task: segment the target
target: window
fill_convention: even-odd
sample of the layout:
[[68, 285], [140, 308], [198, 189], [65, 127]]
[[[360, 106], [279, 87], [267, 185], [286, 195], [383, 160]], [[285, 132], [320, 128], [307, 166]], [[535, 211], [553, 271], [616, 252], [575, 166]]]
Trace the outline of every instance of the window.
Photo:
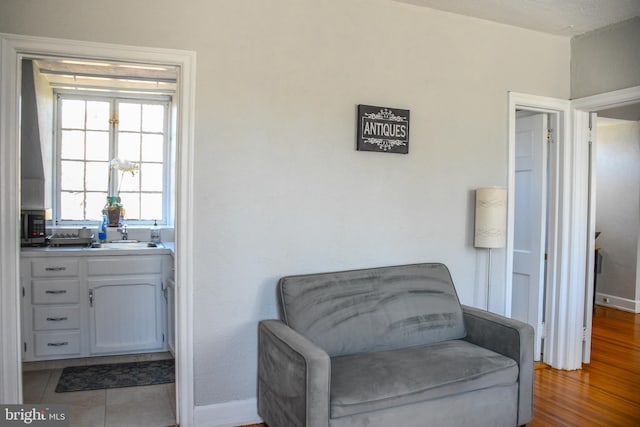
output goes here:
[[[73, 94], [57, 92], [57, 194], [55, 218], [58, 225], [100, 220], [108, 195], [118, 195], [125, 209], [126, 221], [167, 223], [168, 213], [168, 167], [169, 147], [168, 118], [170, 98], [128, 98]], [[135, 172], [124, 171], [112, 166], [114, 159], [126, 160], [135, 166]]]

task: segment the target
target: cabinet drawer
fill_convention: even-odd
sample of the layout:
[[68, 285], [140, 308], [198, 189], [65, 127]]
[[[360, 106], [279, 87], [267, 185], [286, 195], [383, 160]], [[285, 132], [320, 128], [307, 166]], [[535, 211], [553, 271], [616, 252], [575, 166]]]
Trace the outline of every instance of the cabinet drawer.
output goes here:
[[47, 330], [70, 329], [78, 329], [80, 326], [80, 315], [79, 306], [67, 306], [59, 307], [37, 306], [33, 308], [33, 324], [34, 330], [38, 330], [43, 331]]
[[79, 262], [77, 259], [47, 259], [45, 260], [32, 260], [31, 273], [33, 277], [51, 277], [74, 276], [78, 276]]
[[80, 331], [75, 331], [73, 332], [43, 332], [34, 334], [35, 349], [35, 356], [39, 357], [61, 355], [71, 355], [80, 353]]
[[49, 304], [72, 303], [79, 303], [79, 280], [67, 280], [57, 279], [55, 280], [32, 280], [32, 298], [33, 304]]
[[113, 257], [97, 258], [88, 260], [88, 275], [115, 275], [161, 273], [162, 269], [162, 258], [159, 256], [111, 256]]

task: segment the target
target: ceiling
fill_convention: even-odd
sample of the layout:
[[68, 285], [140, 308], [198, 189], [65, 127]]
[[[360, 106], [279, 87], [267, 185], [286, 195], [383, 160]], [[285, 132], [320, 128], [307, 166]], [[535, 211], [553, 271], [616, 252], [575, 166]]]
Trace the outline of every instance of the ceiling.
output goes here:
[[35, 65], [39, 72], [49, 83], [54, 88], [102, 91], [107, 90], [114, 90], [138, 93], [159, 94], [170, 94], [176, 92], [177, 68], [171, 66], [150, 64], [97, 61], [85, 59], [56, 58], [34, 60]]
[[394, 0], [401, 2], [492, 21], [551, 34], [571, 37], [578, 35], [635, 17], [640, 15], [640, 0], [453, 0]]
[[618, 107], [597, 111], [598, 117], [629, 121], [640, 121], [640, 103], [639, 103]]

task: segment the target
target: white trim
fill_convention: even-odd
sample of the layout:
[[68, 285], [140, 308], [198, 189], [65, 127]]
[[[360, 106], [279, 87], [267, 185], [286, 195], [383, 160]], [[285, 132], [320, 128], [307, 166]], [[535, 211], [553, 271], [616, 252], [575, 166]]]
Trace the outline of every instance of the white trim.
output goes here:
[[596, 111], [638, 103], [640, 99], [640, 86], [636, 86], [628, 88], [581, 98], [576, 99], [572, 101], [572, 108], [577, 110], [586, 111]]
[[194, 412], [194, 427], [234, 427], [240, 425], [258, 424], [264, 422], [257, 413], [257, 398], [233, 401], [203, 406], [196, 406]]
[[568, 211], [569, 217], [566, 229], [569, 234], [567, 241], [569, 245], [567, 255], [568, 269], [562, 292], [563, 298], [560, 307], [564, 307], [566, 313], [565, 322], [562, 326], [562, 351], [558, 353], [553, 366], [562, 369], [580, 369], [582, 365], [585, 294], [585, 288], [588, 259], [587, 254], [588, 201], [589, 193], [589, 150], [588, 141], [585, 141], [583, 118], [573, 111], [572, 118], [573, 137], [570, 146], [570, 168], [565, 176], [568, 186]]
[[19, 120], [17, 107], [19, 98], [18, 91], [20, 78], [13, 48], [7, 39], [0, 37], [0, 216], [0, 288], [0, 321], [2, 325], [0, 330], [0, 401], [4, 404], [17, 404], [22, 402], [21, 353], [19, 278], [19, 218], [18, 214], [20, 205], [18, 188], [19, 166], [18, 138], [19, 134], [16, 124]]
[[570, 252], [571, 202], [571, 188], [568, 176], [572, 170], [571, 156], [570, 109], [570, 101], [513, 92], [509, 92], [508, 165], [508, 203], [505, 275], [505, 315], [511, 316], [512, 287], [515, 209], [514, 199], [515, 185], [515, 130], [516, 108], [549, 113], [554, 116], [553, 124], [557, 141], [550, 147], [549, 154], [552, 162], [550, 174], [549, 217], [548, 225], [549, 233], [547, 271], [547, 291], [545, 317], [546, 335], [543, 349], [544, 361], [554, 367], [566, 369], [565, 365], [557, 362], [565, 350], [567, 338], [566, 330], [572, 312], [568, 311], [569, 301], [567, 287], [562, 285], [567, 282], [569, 266], [568, 257]]
[[[596, 164], [597, 154], [596, 150], [597, 146], [593, 141], [596, 141], [596, 125], [589, 129], [589, 123], [596, 123], [589, 117], [590, 113], [574, 111], [574, 120], [576, 125], [574, 137], [579, 145], [587, 144], [586, 161], [588, 165], [586, 181], [587, 189], [587, 204], [586, 243], [585, 249], [586, 253], [585, 276], [585, 285], [594, 281], [594, 269], [590, 266], [594, 266], [595, 258], [594, 247], [595, 249], [595, 229], [596, 225], [595, 206], [595, 202], [590, 201], [596, 194]], [[584, 339], [582, 345], [582, 363], [589, 363], [591, 354], [591, 344], [593, 304], [593, 294], [594, 290], [593, 286], [584, 286], [584, 312], [583, 319]], [[589, 150], [591, 150], [591, 154], [589, 157]]]
[[194, 306], [193, 296], [194, 254], [194, 187], [193, 176], [195, 129], [196, 65], [195, 52], [189, 52], [181, 66], [180, 84], [176, 96], [176, 103], [181, 107], [175, 133], [180, 136], [180, 143], [177, 147], [176, 158], [176, 234], [175, 238], [176, 250], [176, 270], [175, 274], [176, 298], [176, 384], [179, 388], [177, 399], [177, 412], [178, 424], [184, 427], [191, 427], [193, 423], [195, 401], [194, 384], [194, 350], [193, 334], [194, 322], [193, 318]]
[[[611, 295], [598, 292], [596, 294], [596, 304], [601, 306], [613, 308], [624, 311], [629, 312], [636, 314], [640, 313], [640, 300], [634, 300]], [[604, 301], [606, 297], [608, 301]]]
[[19, 252], [18, 229], [19, 194], [18, 119], [17, 108], [19, 100], [20, 80], [20, 58], [56, 55], [108, 60], [122, 60], [155, 64], [176, 65], [180, 70], [180, 82], [176, 96], [176, 102], [180, 107], [176, 135], [180, 138], [177, 150], [176, 258], [177, 352], [176, 365], [177, 409], [180, 425], [187, 427], [193, 426], [194, 390], [193, 347], [193, 225], [193, 180], [191, 172], [193, 163], [195, 100], [195, 52], [188, 51], [118, 45], [7, 34], [0, 33], [0, 215], [0, 320], [2, 324], [0, 335], [1, 368], [0, 377], [0, 403], [19, 403], [21, 399], [21, 369], [19, 299]]

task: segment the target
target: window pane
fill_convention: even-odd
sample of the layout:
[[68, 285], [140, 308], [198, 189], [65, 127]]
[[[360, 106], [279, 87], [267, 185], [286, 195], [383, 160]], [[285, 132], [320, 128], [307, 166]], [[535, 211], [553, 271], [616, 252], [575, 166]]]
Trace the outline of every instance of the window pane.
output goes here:
[[163, 166], [160, 164], [147, 164], [143, 163], [140, 167], [141, 187], [141, 191], [162, 191], [163, 185]]
[[83, 192], [66, 192], [62, 191], [61, 194], [61, 218], [67, 220], [80, 220], [84, 219]]
[[87, 131], [86, 152], [86, 160], [92, 160], [109, 161], [109, 133], [102, 131]]
[[84, 191], [84, 163], [79, 161], [61, 161], [61, 188], [64, 190], [71, 190]]
[[140, 218], [144, 220], [157, 220], [162, 219], [162, 194], [142, 193], [141, 196], [141, 211]]
[[109, 162], [86, 162], [86, 189], [89, 191], [107, 191], [108, 184]]
[[[105, 95], [96, 94], [86, 99], [80, 99], [81, 94], [71, 96], [61, 92], [58, 113], [60, 117], [56, 134], [59, 138], [56, 181], [60, 205], [56, 217], [69, 221], [95, 221], [96, 225], [100, 222], [107, 194], [118, 192], [125, 209], [125, 220], [153, 220], [164, 221], [165, 193], [165, 167], [168, 139], [166, 134], [167, 122], [167, 104], [147, 99], [120, 99]], [[109, 163], [114, 156], [141, 166], [134, 174], [110, 168]], [[109, 120], [114, 112], [120, 121], [116, 127], [110, 125]]]
[[99, 221], [102, 217], [102, 210], [105, 206], [106, 202], [107, 193], [91, 192], [86, 194], [86, 219]]
[[144, 162], [163, 162], [163, 145], [164, 139], [162, 135], [152, 134], [142, 134], [142, 147], [141, 160]]
[[148, 104], [142, 106], [142, 131], [147, 132], [163, 132], [164, 128], [164, 105], [156, 105]]
[[118, 121], [119, 119], [118, 128], [121, 131], [140, 131], [141, 127], [141, 104], [123, 103], [119, 103], [118, 106]]
[[135, 161], [139, 161], [140, 157], [140, 133], [128, 133], [120, 132], [118, 135], [118, 152], [117, 157], [123, 160]]
[[87, 129], [102, 130], [109, 130], [109, 117], [110, 103], [101, 101], [87, 101], [87, 122], [86, 127]]
[[69, 128], [84, 129], [85, 117], [85, 101], [81, 100], [65, 99], [61, 101], [61, 124], [63, 128]]
[[123, 172], [119, 171], [118, 174], [119, 185], [120, 191], [140, 191], [140, 186], [139, 182], [140, 178], [139, 171], [136, 171], [132, 177], [132, 173], [127, 171]]
[[139, 193], [121, 193], [120, 195], [122, 203], [125, 209], [125, 219], [140, 219]]
[[66, 159], [77, 159], [81, 160], [84, 159], [84, 131], [66, 130], [68, 131], [62, 131], [61, 150], [61, 158]]

